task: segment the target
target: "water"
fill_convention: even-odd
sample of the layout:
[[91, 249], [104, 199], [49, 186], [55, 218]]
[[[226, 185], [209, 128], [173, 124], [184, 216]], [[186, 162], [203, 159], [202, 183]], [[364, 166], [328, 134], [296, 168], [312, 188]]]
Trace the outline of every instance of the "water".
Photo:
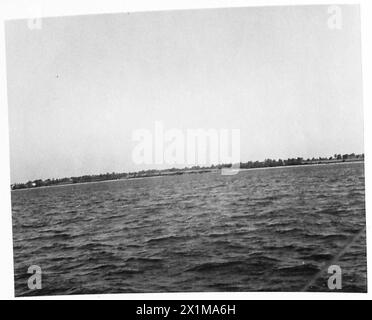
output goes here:
[[[214, 173], [195, 174], [165, 177], [115, 181], [24, 190], [12, 192], [15, 281], [16, 295], [39, 295], [101, 293], [207, 291], [302, 291], [314, 280], [308, 291], [329, 291], [327, 284], [327, 268], [330, 263], [339, 265], [342, 270], [342, 291], [366, 292], [366, 261], [364, 167], [363, 163], [343, 164], [264, 169], [244, 171], [234, 176], [224, 176]], [[27, 284], [29, 265], [39, 265], [42, 270], [42, 290], [29, 291]], [[332, 262], [349, 243], [348, 249], [336, 260]], [[350, 244], [351, 238], [361, 232], [354, 242]]]

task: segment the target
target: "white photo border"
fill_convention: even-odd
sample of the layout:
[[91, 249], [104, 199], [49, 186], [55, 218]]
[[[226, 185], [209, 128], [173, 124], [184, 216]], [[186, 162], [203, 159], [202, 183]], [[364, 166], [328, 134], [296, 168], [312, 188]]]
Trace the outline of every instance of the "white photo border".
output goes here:
[[[0, 294], [0, 299], [14, 299], [13, 243], [12, 238], [12, 222], [9, 185], [10, 181], [8, 117], [6, 69], [5, 40], [4, 21], [13, 19], [30, 18], [41, 15], [46, 17], [111, 13], [195, 9], [264, 6], [301, 5], [321, 5], [340, 4], [336, 1], [285, 1], [221, 0], [159, 0], [155, 1], [147, 0], [132, 0], [128, 1], [114, 0], [95, 1], [83, 0], [50, 0], [46, 1], [38, 0], [1, 0], [0, 5], [0, 129], [0, 232], [0, 273], [1, 277]], [[206, 299], [224, 300], [229, 299], [243, 300], [250, 299], [333, 299], [337, 300], [350, 299], [372, 299], [372, 288], [371, 281], [368, 281], [368, 293], [348, 293], [278, 292], [274, 293], [264, 292], [241, 292], [217, 293], [213, 292], [193, 293], [168, 293], [80, 295], [25, 297], [15, 299], [112, 299], [143, 300], [160, 299], [183, 300], [191, 299], [195, 300]], [[371, 203], [372, 175], [371, 163], [368, 158], [372, 153], [371, 144], [372, 130], [371, 126], [372, 116], [372, 95], [370, 90], [372, 83], [372, 38], [370, 33], [372, 29], [372, 2], [368, 0], [361, 0], [357, 1], [345, 1], [341, 4], [357, 4], [361, 7], [363, 87], [364, 121], [364, 138], [366, 159], [365, 164], [366, 199], [367, 247], [367, 263], [368, 275], [371, 275], [372, 255], [372, 245], [371, 241], [372, 221], [370, 210]]]

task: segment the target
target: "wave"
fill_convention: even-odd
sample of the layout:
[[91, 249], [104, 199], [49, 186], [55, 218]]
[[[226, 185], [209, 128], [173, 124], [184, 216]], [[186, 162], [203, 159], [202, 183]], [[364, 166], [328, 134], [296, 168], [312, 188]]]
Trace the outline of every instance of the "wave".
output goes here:
[[166, 235], [168, 236], [156, 237], [158, 238], [153, 238], [146, 240], [146, 243], [150, 244], [155, 243], [163, 242], [174, 241], [178, 241], [188, 239], [192, 237], [188, 236], [182, 236], [170, 235]]
[[297, 275], [301, 276], [308, 275], [312, 275], [318, 273], [321, 269], [315, 265], [311, 264], [303, 264], [301, 265], [293, 266], [277, 268], [275, 271], [281, 274], [286, 275]]

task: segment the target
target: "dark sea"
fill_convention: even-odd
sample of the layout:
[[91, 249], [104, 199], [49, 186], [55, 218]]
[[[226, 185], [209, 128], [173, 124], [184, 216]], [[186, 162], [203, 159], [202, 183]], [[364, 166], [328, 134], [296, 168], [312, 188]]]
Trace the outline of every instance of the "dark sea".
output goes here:
[[[165, 177], [112, 181], [21, 190], [12, 192], [15, 283], [15, 296], [32, 295], [52, 295], [103, 293], [254, 291], [328, 291], [328, 265], [339, 265], [342, 271], [342, 292], [367, 292], [364, 163], [335, 164], [247, 170], [232, 176], [223, 176], [217, 173], [189, 174]], [[28, 290], [28, 267], [32, 265], [39, 265], [42, 271], [42, 290]]]

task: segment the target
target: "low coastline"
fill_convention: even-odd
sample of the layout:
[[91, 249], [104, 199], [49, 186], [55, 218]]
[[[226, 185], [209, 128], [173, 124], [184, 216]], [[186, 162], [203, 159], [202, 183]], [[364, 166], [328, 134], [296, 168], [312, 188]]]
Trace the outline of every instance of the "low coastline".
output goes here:
[[[151, 173], [146, 174], [146, 171], [142, 172], [130, 173], [123, 177], [110, 179], [99, 179], [88, 181], [74, 182], [70, 177], [68, 181], [47, 185], [32, 185], [26, 186], [26, 184], [19, 188], [14, 188], [14, 185], [11, 185], [11, 191], [14, 191], [55, 187], [78, 185], [92, 183], [98, 183], [128, 180], [142, 179], [147, 178], [157, 178], [178, 175], [191, 174], [214, 173], [221, 172], [222, 169], [231, 167], [231, 164], [227, 165], [223, 165], [210, 167], [205, 167], [197, 169], [177, 169], [155, 170], [150, 170]], [[243, 166], [247, 164], [241, 164], [239, 171], [259, 170], [263, 169], [286, 168], [291, 168], [301, 166], [328, 165], [348, 163], [364, 163], [364, 154], [362, 157], [345, 159], [309, 160], [302, 160], [301, 163], [293, 164], [278, 165], [251, 167], [247, 168]], [[95, 177], [101, 177], [100, 175]]]

